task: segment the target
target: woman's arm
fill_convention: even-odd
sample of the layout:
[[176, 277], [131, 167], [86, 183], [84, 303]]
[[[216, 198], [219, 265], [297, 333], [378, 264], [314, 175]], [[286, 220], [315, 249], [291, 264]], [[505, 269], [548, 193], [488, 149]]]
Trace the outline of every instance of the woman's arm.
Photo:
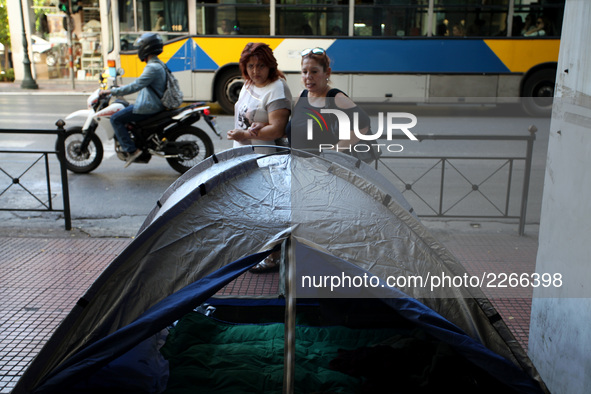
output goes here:
[[269, 113], [269, 123], [254, 122], [247, 131], [250, 133], [250, 139], [254, 138], [267, 141], [272, 141], [285, 135], [285, 129], [288, 122], [291, 110], [283, 108], [282, 109], [278, 109]]
[[[335, 102], [335, 106], [344, 110], [351, 110], [346, 112], [359, 111], [359, 132], [362, 134], [366, 134], [369, 130], [370, 123], [368, 115], [362, 109], [357, 106], [355, 102], [343, 93], [339, 93], [334, 97]], [[339, 148], [347, 148], [351, 145], [355, 145], [360, 139], [356, 136], [352, 129], [351, 132], [351, 140], [340, 140], [337, 144]], [[353, 120], [351, 117], [351, 121]]]
[[227, 136], [228, 140], [232, 140], [240, 142], [252, 138], [248, 130], [238, 129], [232, 129], [227, 132]]
[[545, 32], [543, 27], [536, 27], [532, 29], [531, 29], [523, 35], [526, 36], [541, 36], [545, 35]]

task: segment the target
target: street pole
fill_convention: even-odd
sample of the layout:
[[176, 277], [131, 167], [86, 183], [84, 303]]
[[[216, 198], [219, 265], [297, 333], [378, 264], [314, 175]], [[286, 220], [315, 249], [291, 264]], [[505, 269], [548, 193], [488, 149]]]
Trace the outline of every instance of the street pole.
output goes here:
[[72, 12], [72, 0], [69, 0], [68, 4], [69, 10], [67, 14], [67, 35], [68, 49], [69, 59], [70, 77], [72, 85], [72, 89], [75, 89], [75, 78], [73, 46], [72, 33], [73, 26], [71, 14]]
[[28, 54], [28, 44], [26, 36], [25, 22], [24, 13], [22, 5], [22, 0], [19, 0], [21, 14], [22, 26], [22, 38], [24, 54], [23, 64], [24, 68], [24, 75], [23, 80], [21, 84], [21, 88], [26, 89], [38, 89], [38, 86], [32, 76], [31, 67], [31, 63]]

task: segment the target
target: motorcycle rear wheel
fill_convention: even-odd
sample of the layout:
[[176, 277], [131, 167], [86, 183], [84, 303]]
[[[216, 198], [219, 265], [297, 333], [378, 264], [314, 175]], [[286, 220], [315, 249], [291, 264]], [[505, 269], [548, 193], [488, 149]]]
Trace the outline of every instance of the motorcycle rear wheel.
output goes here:
[[65, 148], [66, 168], [75, 173], [89, 173], [98, 167], [102, 161], [104, 153], [103, 145], [99, 137], [96, 134], [92, 134], [88, 147], [85, 152], [82, 152], [80, 148], [84, 137], [82, 127], [77, 126], [66, 129], [65, 140]]
[[188, 143], [182, 147], [182, 152], [180, 156], [175, 158], [167, 158], [167, 161], [172, 168], [182, 174], [201, 161], [210, 156], [214, 153], [213, 143], [207, 134], [202, 129], [192, 126], [186, 126], [180, 128], [172, 133], [168, 138], [169, 140], [177, 142], [185, 141]]

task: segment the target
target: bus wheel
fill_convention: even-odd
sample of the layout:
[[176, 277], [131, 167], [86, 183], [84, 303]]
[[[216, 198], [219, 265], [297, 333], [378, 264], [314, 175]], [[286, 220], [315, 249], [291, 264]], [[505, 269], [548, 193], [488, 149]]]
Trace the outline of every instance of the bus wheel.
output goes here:
[[529, 76], [524, 82], [522, 96], [522, 104], [525, 111], [532, 116], [547, 116], [551, 115], [553, 98], [554, 94], [556, 70], [551, 68], [538, 71]]
[[231, 69], [223, 72], [220, 76], [216, 85], [216, 95], [217, 101], [224, 111], [229, 114], [234, 114], [234, 105], [238, 99], [241, 90], [244, 83], [241, 73], [239, 69]]

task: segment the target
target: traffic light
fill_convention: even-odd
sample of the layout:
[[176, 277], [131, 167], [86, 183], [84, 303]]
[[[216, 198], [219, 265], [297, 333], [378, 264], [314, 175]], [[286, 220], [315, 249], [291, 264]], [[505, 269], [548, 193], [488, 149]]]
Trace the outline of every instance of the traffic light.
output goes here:
[[64, 12], [69, 15], [70, 13], [70, 0], [59, 0], [59, 6], [60, 11]]

